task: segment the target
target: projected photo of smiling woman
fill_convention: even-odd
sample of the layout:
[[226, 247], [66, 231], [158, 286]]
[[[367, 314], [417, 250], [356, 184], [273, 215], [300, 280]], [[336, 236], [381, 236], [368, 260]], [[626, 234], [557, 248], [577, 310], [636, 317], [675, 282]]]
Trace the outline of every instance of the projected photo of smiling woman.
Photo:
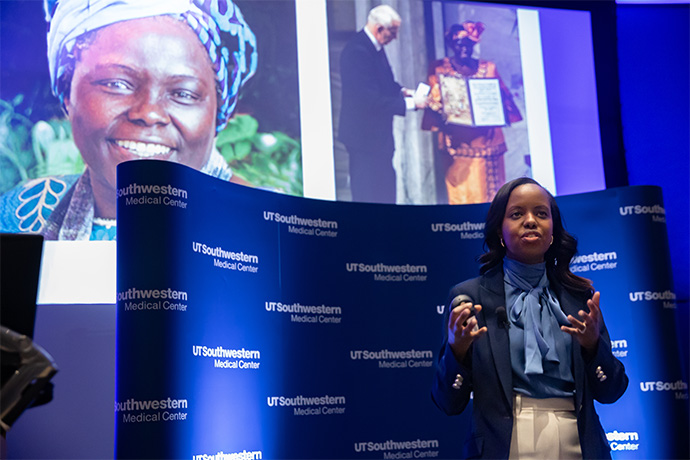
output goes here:
[[48, 54], [52, 91], [60, 100], [70, 122], [75, 143], [86, 167], [80, 175], [46, 177], [29, 181], [2, 196], [0, 227], [1, 231], [42, 233], [49, 240], [114, 239], [116, 210], [116, 165], [132, 159], [157, 159], [177, 162], [222, 179], [242, 183], [233, 173], [215, 147], [216, 136], [226, 125], [235, 108], [240, 88], [254, 73], [257, 63], [256, 39], [239, 9], [229, 0], [64, 0], [46, 7], [49, 19]]

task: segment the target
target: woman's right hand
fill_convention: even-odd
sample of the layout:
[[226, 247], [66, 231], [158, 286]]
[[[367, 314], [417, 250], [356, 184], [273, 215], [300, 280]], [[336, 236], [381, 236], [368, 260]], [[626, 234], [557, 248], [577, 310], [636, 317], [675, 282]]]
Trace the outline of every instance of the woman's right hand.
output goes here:
[[[475, 330], [477, 323], [476, 314], [480, 312], [482, 308], [481, 305], [473, 305], [469, 302], [465, 302], [454, 308], [450, 313], [448, 329], [448, 343], [459, 363], [463, 361], [469, 348], [474, 341], [486, 333], [487, 329], [485, 326]], [[472, 311], [472, 307], [474, 308], [475, 316], [470, 317]]]

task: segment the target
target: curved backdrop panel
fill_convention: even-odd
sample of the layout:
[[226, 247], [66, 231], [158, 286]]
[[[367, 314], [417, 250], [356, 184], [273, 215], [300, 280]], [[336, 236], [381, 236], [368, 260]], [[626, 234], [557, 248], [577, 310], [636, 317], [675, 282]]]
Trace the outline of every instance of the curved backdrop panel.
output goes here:
[[[487, 205], [447, 206], [402, 206], [320, 201], [281, 195], [227, 183], [174, 163], [139, 160], [118, 165], [118, 219], [116, 451], [117, 458], [267, 459], [346, 458], [456, 458], [469, 428], [470, 409], [458, 417], [446, 417], [431, 403], [430, 386], [444, 330], [443, 317], [448, 289], [455, 283], [478, 274], [477, 256], [481, 254]], [[671, 433], [686, 420], [688, 391], [679, 367], [673, 323], [675, 315], [663, 205], [659, 188], [635, 187], [558, 198], [569, 229], [580, 238], [580, 253], [572, 268], [593, 281], [602, 294], [602, 305], [616, 353], [626, 365], [632, 382], [625, 396], [614, 405], [598, 407], [616, 458], [672, 457], [676, 448]]]

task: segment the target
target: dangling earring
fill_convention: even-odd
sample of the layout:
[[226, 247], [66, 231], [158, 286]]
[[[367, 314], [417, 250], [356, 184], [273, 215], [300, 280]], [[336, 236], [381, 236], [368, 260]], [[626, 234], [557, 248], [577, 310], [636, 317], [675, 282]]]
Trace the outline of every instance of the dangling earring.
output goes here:
[[500, 238], [500, 242], [501, 246], [505, 248], [505, 246], [503, 238]]
[[550, 245], [552, 245], [554, 241], [554, 236], [552, 235], [551, 241]]

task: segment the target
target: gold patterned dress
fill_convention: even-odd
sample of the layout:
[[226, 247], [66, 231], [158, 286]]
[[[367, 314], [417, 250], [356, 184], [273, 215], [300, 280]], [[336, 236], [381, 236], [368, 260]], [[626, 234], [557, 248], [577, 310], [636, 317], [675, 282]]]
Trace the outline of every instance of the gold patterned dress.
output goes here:
[[[498, 189], [505, 181], [505, 170], [504, 155], [507, 150], [501, 126], [523, 120], [510, 92], [498, 75], [495, 64], [490, 61], [479, 60], [476, 69], [465, 66], [457, 66], [447, 57], [431, 64], [428, 80], [431, 87], [428, 106], [425, 112], [422, 124], [423, 129], [438, 132], [438, 148], [451, 157], [451, 162], [445, 174], [445, 180], [449, 204], [464, 204], [490, 202]], [[499, 85], [503, 108], [504, 122], [499, 125], [487, 126], [477, 126], [473, 124], [469, 106], [469, 97], [462, 83], [472, 79], [496, 79]]]

